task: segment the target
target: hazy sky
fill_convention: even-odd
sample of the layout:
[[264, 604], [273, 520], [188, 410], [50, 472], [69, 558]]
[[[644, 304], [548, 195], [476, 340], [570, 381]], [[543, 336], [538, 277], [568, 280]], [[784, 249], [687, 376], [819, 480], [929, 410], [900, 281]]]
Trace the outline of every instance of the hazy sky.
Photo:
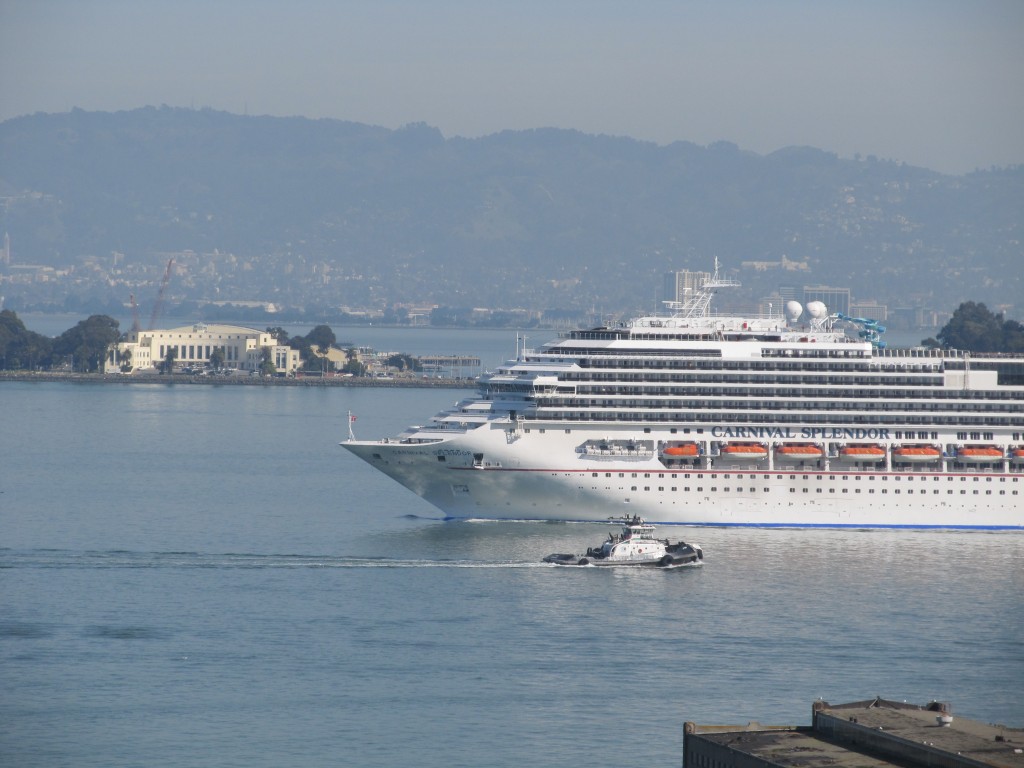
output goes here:
[[741, 0], [605, 2], [601, 0], [290, 0], [0, 0], [0, 120], [40, 111], [119, 110], [151, 105], [208, 107], [238, 113], [327, 117], [392, 127], [423, 121], [450, 135], [476, 137], [501, 130], [554, 126], [668, 143], [680, 139], [705, 144], [724, 139], [761, 154], [789, 145], [812, 145], [848, 157], [860, 152], [953, 173], [1024, 162], [1024, 0]]

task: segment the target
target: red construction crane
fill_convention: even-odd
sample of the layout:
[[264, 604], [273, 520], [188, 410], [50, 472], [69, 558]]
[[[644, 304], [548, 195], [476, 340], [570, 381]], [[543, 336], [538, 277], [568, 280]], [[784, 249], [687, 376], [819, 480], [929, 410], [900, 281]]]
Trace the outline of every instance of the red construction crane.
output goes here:
[[174, 260], [172, 256], [168, 261], [153, 309], [149, 325], [149, 331], [154, 329], [162, 307], [162, 303], [165, 290], [169, 281]]

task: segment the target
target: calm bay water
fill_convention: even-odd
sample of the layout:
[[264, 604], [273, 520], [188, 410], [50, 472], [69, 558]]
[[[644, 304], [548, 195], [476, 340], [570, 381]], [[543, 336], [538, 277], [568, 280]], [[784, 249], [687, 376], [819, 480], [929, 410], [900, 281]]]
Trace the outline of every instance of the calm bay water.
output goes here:
[[837, 703], [880, 695], [922, 703], [934, 698], [951, 701], [956, 715], [1020, 726], [1024, 721], [1024, 536], [1010, 533], [748, 530], [679, 527], [665, 533], [704, 545], [705, 566], [664, 572], [556, 568], [538, 563], [543, 555], [597, 544], [608, 532], [599, 525], [442, 522], [435, 510], [339, 448], [351, 409], [358, 437], [390, 435], [425, 418], [465, 393], [451, 390], [0, 383], [0, 765], [329, 766], [533, 766], [570, 762], [601, 766], [680, 764], [683, 720], [705, 723], [807, 723], [817, 697]]

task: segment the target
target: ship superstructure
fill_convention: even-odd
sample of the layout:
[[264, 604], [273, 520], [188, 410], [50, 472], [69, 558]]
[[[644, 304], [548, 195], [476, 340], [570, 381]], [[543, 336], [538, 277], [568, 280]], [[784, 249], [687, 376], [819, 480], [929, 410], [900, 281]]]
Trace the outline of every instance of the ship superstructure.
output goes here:
[[830, 315], [823, 304], [789, 302], [784, 313], [762, 317], [717, 316], [709, 312], [714, 291], [736, 283], [720, 278], [717, 264], [713, 275], [664, 315], [642, 316], [626, 323], [573, 331], [534, 350], [528, 350], [479, 379], [479, 394], [392, 439], [346, 442], [342, 445], [454, 518], [598, 520], [630, 514], [658, 523], [778, 526], [911, 527], [1024, 529], [1024, 356], [970, 353], [936, 349], [887, 349], [879, 336], [885, 330], [870, 320]]

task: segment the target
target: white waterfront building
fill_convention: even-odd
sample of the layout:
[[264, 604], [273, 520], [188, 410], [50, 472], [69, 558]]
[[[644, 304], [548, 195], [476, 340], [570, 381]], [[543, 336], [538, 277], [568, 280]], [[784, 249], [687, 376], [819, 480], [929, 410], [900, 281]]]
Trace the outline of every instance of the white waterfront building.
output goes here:
[[258, 372], [262, 364], [264, 351], [269, 348], [272, 361], [278, 373], [294, 374], [301, 364], [299, 351], [279, 342], [272, 334], [252, 328], [229, 325], [197, 323], [168, 329], [130, 331], [118, 345], [116, 354], [107, 360], [106, 371], [113, 372], [120, 370], [119, 365], [127, 359], [133, 372], [156, 368], [166, 357], [170, 348], [175, 351], [176, 364], [183, 366], [204, 366], [208, 364], [215, 349], [223, 349], [225, 368]]

